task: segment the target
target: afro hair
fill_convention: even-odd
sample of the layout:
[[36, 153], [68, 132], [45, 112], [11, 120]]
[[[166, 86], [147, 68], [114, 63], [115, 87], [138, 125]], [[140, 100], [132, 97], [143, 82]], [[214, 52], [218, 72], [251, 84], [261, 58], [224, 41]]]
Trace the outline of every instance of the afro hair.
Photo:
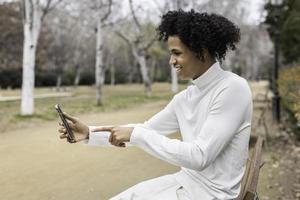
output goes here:
[[193, 52], [194, 52], [199, 59], [204, 59], [203, 54], [203, 50], [207, 49], [211, 56], [221, 62], [221, 61], [225, 59], [226, 52], [230, 49], [231, 50], [236, 50], [236, 45], [240, 39], [240, 29], [233, 23], [226, 18], [217, 14], [199, 13], [193, 10], [186, 12], [180, 9], [176, 11], [170, 11], [163, 15], [162, 20], [160, 24], [157, 29], [159, 40], [167, 41], [170, 36], [178, 36], [181, 41]]

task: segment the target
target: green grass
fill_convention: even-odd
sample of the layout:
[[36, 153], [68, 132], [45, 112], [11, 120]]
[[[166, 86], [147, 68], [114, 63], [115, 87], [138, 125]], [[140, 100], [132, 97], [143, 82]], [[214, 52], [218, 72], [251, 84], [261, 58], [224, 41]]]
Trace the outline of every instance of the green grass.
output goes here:
[[[143, 85], [136, 85], [138, 84], [129, 85], [105, 86], [103, 91], [104, 97], [102, 106], [96, 106], [95, 95], [95, 88], [93, 87], [83, 86], [75, 88], [70, 87], [66, 88], [66, 92], [70, 92], [74, 95], [71, 97], [58, 97], [39, 99], [35, 99], [35, 111], [33, 116], [20, 116], [20, 101], [0, 102], [0, 131], [4, 132], [9, 129], [20, 128], [32, 124], [37, 124], [57, 119], [57, 114], [54, 109], [54, 105], [58, 103], [60, 104], [64, 111], [73, 115], [91, 113], [104, 112], [122, 109], [134, 106], [140, 104], [162, 100], [170, 100], [173, 95], [170, 91], [170, 84], [164, 83], [158, 83], [153, 85], [153, 92], [151, 97], [146, 97], [144, 93], [144, 89]], [[3, 96], [15, 96], [20, 95], [20, 90], [13, 90], [5, 91], [1, 90], [0, 93]], [[50, 88], [35, 88], [35, 94], [55, 93], [55, 91]], [[182, 89], [186, 87], [184, 84], [179, 87]]]

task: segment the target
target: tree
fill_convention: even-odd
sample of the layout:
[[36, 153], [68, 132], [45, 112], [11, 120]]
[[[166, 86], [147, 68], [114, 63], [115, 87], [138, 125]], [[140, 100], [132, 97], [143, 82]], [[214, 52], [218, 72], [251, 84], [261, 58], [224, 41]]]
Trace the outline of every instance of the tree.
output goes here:
[[[85, 25], [89, 26], [93, 26], [96, 34], [96, 47], [95, 49], [96, 53], [95, 58], [96, 62], [95, 63], [96, 99], [96, 105], [103, 105], [103, 94], [102, 90], [105, 79], [105, 73], [106, 67], [103, 60], [104, 54], [104, 44], [103, 40], [104, 34], [104, 27], [106, 27], [108, 23], [108, 19], [112, 11], [113, 4], [113, 0], [82, 0], [84, 1], [72, 2], [72, 3], [77, 9], [77, 14], [76, 18], [83, 23], [80, 24], [86, 29], [86, 28], [90, 29], [92, 27], [84, 27]], [[81, 73], [78, 67], [77, 72]], [[78, 51], [75, 55], [79, 55]], [[90, 15], [86, 15], [87, 12]]]
[[74, 9], [72, 6], [78, 7], [71, 3], [67, 5], [69, 9], [56, 8], [49, 14], [47, 18], [46, 23], [49, 27], [49, 33], [51, 33], [52, 38], [52, 42], [48, 45], [48, 49], [47, 53], [49, 62], [52, 63], [53, 69], [55, 69], [57, 76], [57, 91], [61, 91], [61, 85], [63, 81], [63, 75], [67, 69], [73, 75], [73, 70], [75, 70], [75, 77], [73, 83], [76, 87], [79, 84], [81, 73], [87, 58], [88, 51], [94, 51], [94, 46], [91, 46], [89, 40], [94, 38], [94, 31], [88, 29], [93, 29], [84, 25], [85, 18], [79, 17], [85, 13]]
[[54, 7], [63, 0], [51, 1], [53, 0], [48, 0], [44, 2], [45, 4], [38, 0], [22, 0], [23, 22], [24, 35], [23, 50], [23, 64], [22, 87], [21, 114], [22, 115], [32, 115], [34, 112], [34, 86], [35, 78], [34, 80], [35, 72], [35, 65], [36, 51], [40, 32], [42, 23], [44, 18], [49, 11], [54, 8]]
[[[99, 105], [98, 106], [103, 104], [103, 100], [102, 89], [105, 79], [105, 67], [103, 63], [103, 32], [102, 30], [105, 25], [105, 20], [107, 19], [111, 12], [112, 2], [112, 0], [105, 1], [99, 0], [97, 2], [97, 26], [96, 31], [97, 37], [96, 35], [97, 40], [96, 49], [96, 63], [95, 67], [96, 71], [95, 75], [96, 85], [96, 105]], [[107, 11], [103, 13], [103, 8], [104, 10], [106, 7]]]
[[1, 45], [0, 52], [0, 69], [10, 68], [16, 69], [21, 67], [22, 50], [21, 46], [23, 38], [22, 23], [22, 19], [19, 13], [19, 7], [17, 3], [5, 3], [0, 5], [0, 47]]
[[[56, 65], [56, 69], [61, 68], [65, 68], [57, 71], [63, 72], [67, 70], [73, 74], [74, 69], [75, 76], [73, 83], [75, 87], [80, 84], [82, 71], [85, 75], [87, 71], [92, 72], [86, 69], [92, 66], [95, 70], [95, 54], [96, 50], [95, 46], [96, 42], [95, 28], [97, 19], [95, 9], [95, 2], [87, 0], [78, 1], [64, 0], [68, 5], [67, 9], [61, 6], [51, 12], [47, 18], [47, 22], [50, 30], [53, 34], [54, 42], [51, 43], [54, 48], [52, 59], [57, 57], [64, 61], [58, 65]], [[47, 52], [51, 53], [51, 49]]]
[[211, 0], [204, 3], [197, 5], [197, 9], [201, 11], [212, 12], [223, 15], [231, 20], [238, 25], [241, 31], [241, 40], [237, 47], [235, 51], [228, 52], [225, 61], [222, 62], [222, 66], [229, 70], [233, 71], [240, 75], [253, 80], [261, 78], [260, 76], [260, 72], [264, 71], [264, 77], [266, 74], [267, 70], [265, 70], [267, 64], [269, 60], [272, 46], [270, 43], [269, 37], [266, 35], [266, 31], [264, 26], [259, 26], [247, 23], [247, 2], [238, 0], [225, 0], [221, 1], [215, 0]]
[[147, 41], [146, 40], [144, 36], [145, 34], [143, 31], [143, 27], [137, 17], [134, 9], [132, 0], [129, 0], [130, 10], [134, 25], [134, 29], [132, 32], [136, 33], [130, 37], [126, 34], [125, 34], [121, 31], [115, 31], [117, 35], [121, 37], [129, 46], [131, 50], [132, 54], [138, 63], [139, 64], [143, 82], [145, 87], [145, 92], [147, 96], [151, 96], [151, 80], [149, 74], [149, 70], [147, 66], [146, 58], [148, 49], [149, 49], [156, 39], [157, 38], [153, 37]]
[[53, 33], [52, 34], [53, 39], [51, 43], [51, 44], [48, 45], [48, 49], [47, 54], [49, 62], [49, 63], [54, 66], [51, 68], [55, 69], [55, 71], [57, 76], [56, 85], [56, 91], [61, 91], [62, 79], [64, 69], [69, 62], [70, 64], [70, 59], [75, 56], [72, 55], [74, 54], [72, 50], [71, 39], [66, 32], [67, 31], [71, 29], [65, 28], [65, 29], [61, 27], [62, 25], [67, 26], [66, 24], [68, 23], [66, 19], [60, 16], [60, 18], [55, 18], [55, 20], [57, 24], [51, 24], [51, 29], [49, 32]]
[[[267, 11], [267, 15], [265, 21], [265, 23], [269, 25], [268, 31], [271, 37], [274, 39], [275, 27], [279, 28], [280, 36], [281, 34], [280, 43], [280, 48], [282, 52], [285, 59], [285, 63], [290, 64], [300, 61], [300, 34], [299, 36], [300, 28], [299, 24], [300, 22], [300, 1], [296, 0], [284, 0], [282, 5], [277, 9], [268, 2], [265, 6], [265, 10]], [[279, 18], [277, 22], [274, 16], [278, 14]], [[279, 13], [275, 12], [279, 11]]]
[[261, 78], [265, 78], [269, 75], [266, 67], [268, 63], [271, 58], [272, 44], [266, 30], [264, 26], [246, 25], [241, 25], [241, 32], [242, 36], [238, 47], [235, 52], [230, 52], [229, 59], [225, 60], [224, 65], [229, 68], [231, 65], [231, 70], [244, 77], [250, 80], [257, 80]]
[[299, 27], [300, 21], [300, 2], [295, 0], [290, 0], [288, 1], [286, 0], [285, 3], [287, 7], [284, 8], [284, 15], [283, 19], [284, 21], [282, 25], [281, 49], [282, 49], [285, 59], [286, 63], [300, 62], [300, 25]]

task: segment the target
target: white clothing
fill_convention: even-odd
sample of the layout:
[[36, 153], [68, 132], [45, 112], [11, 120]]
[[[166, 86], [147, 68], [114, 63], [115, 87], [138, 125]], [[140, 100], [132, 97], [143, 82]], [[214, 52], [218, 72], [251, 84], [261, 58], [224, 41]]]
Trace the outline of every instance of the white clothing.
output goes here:
[[142, 182], [132, 187], [112, 198], [109, 200], [178, 200], [191, 200], [188, 193], [187, 192], [177, 181], [174, 175], [173, 174], [171, 175], [167, 175], [163, 176], [153, 179]]
[[[181, 171], [172, 175], [177, 181], [187, 192], [193, 200], [203, 199], [204, 200], [220, 200], [233, 199], [238, 196], [240, 189], [240, 183], [245, 170], [245, 166], [248, 155], [248, 145], [250, 136], [252, 112], [252, 101], [251, 92], [246, 80], [233, 73], [222, 70], [219, 63], [215, 63], [202, 75], [193, 81], [193, 84], [175, 96], [169, 104], [160, 112], [155, 115], [149, 120], [141, 124], [136, 125], [132, 133], [130, 140], [130, 144], [137, 146], [154, 156], [177, 166], [181, 166]], [[176, 131], [180, 131], [183, 141], [175, 139], [170, 139], [165, 136]], [[89, 140], [98, 140], [101, 134], [95, 135]]]

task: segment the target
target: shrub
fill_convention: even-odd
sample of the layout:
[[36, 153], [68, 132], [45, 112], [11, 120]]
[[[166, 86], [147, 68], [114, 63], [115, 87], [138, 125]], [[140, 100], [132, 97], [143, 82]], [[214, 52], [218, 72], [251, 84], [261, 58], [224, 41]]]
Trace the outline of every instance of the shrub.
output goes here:
[[64, 71], [62, 79], [62, 84], [65, 85], [73, 85], [74, 83], [75, 76], [75, 72], [70, 70], [65, 70], [67, 71]]
[[37, 87], [54, 86], [56, 85], [56, 73], [53, 71], [36, 71], [35, 76], [35, 86]]
[[22, 69], [18, 68], [5, 68], [0, 70], [0, 87], [3, 88], [12, 88], [12, 89], [16, 88], [20, 88], [22, 83]]
[[290, 68], [286, 68], [281, 70], [278, 82], [280, 95], [281, 95], [282, 99], [283, 106], [293, 113], [297, 121], [298, 125], [299, 128], [300, 126], [300, 65]]
[[92, 71], [91, 71], [86, 70], [82, 72], [79, 85], [91, 85], [95, 83], [95, 73]]

